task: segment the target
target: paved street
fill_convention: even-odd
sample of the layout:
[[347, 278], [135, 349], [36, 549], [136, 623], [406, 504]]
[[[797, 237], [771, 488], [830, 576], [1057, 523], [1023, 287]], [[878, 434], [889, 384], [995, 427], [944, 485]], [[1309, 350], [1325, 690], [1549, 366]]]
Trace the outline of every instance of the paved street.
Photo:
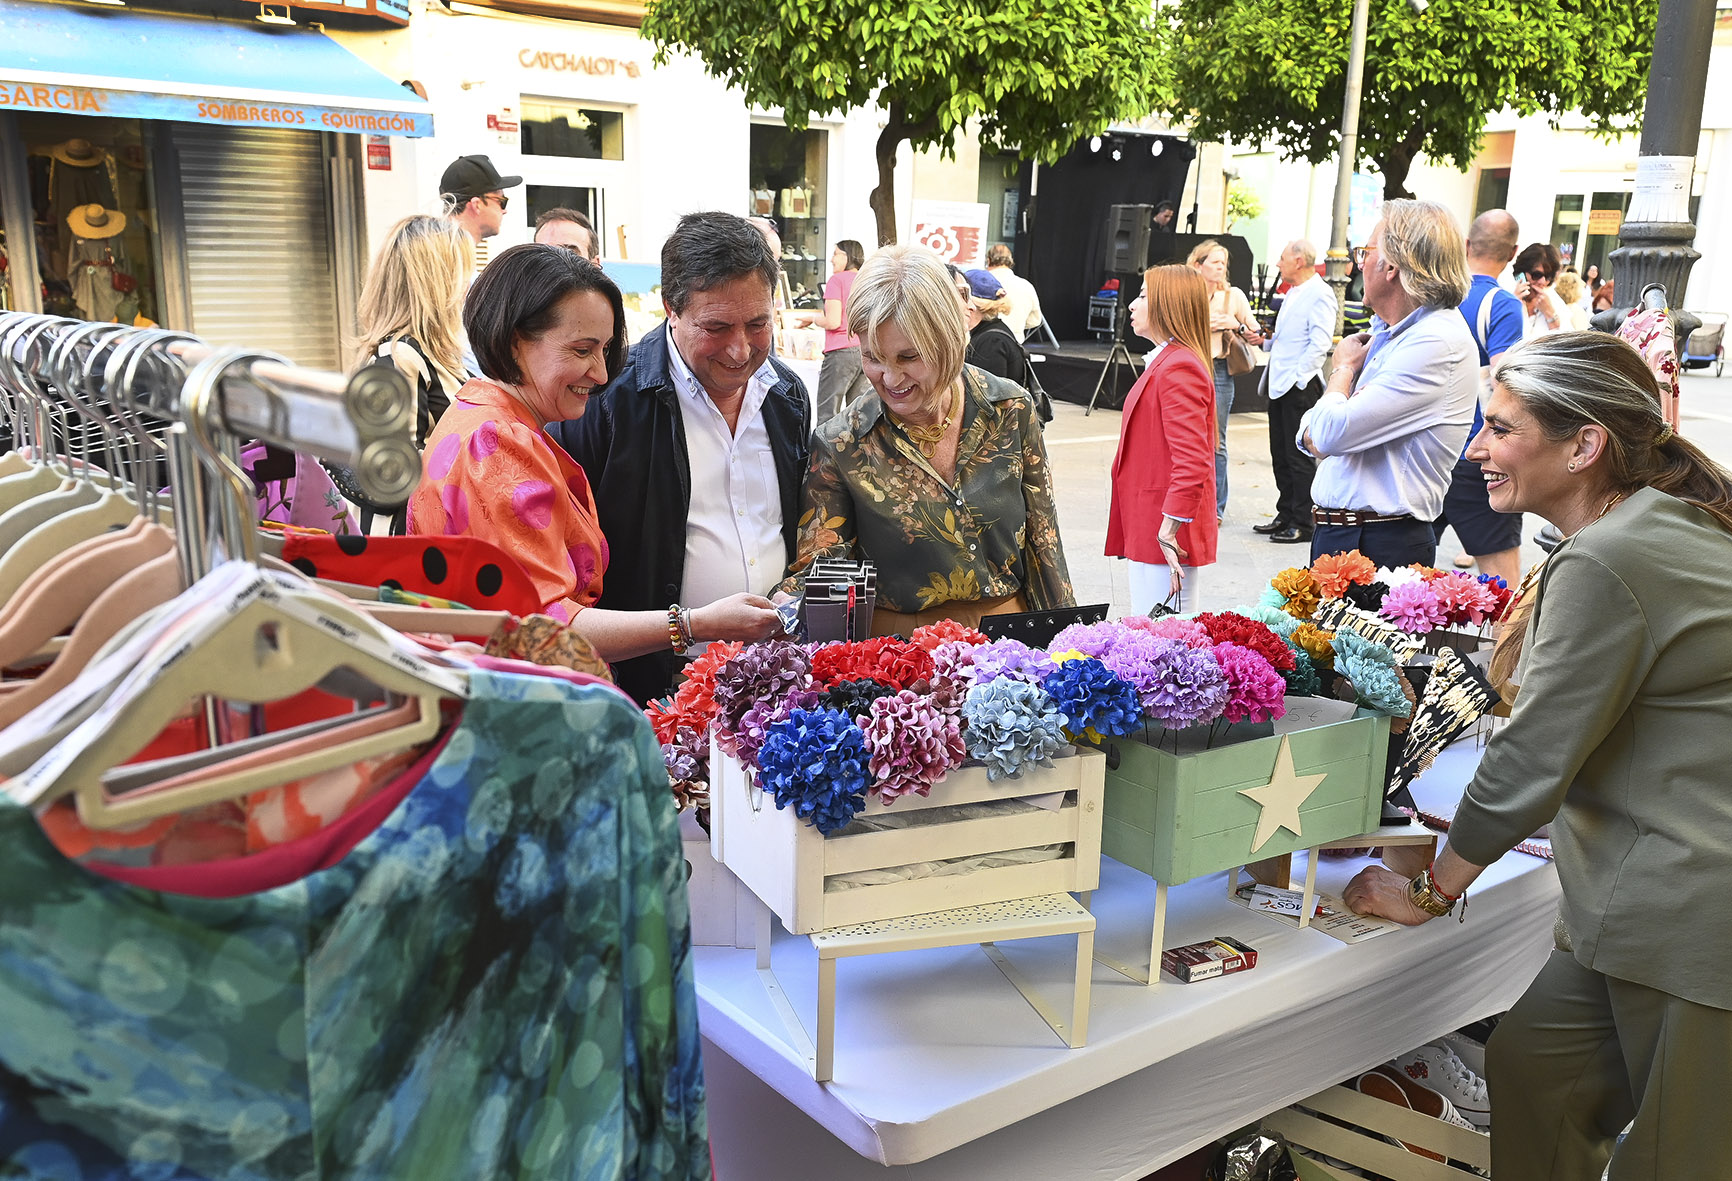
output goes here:
[[[1120, 418], [1118, 411], [1100, 410], [1085, 416], [1083, 406], [1055, 401], [1055, 420], [1047, 426], [1046, 439], [1053, 464], [1062, 536], [1079, 604], [1111, 602], [1114, 617], [1130, 610], [1126, 563], [1103, 556], [1110, 487], [1109, 474], [1117, 443]], [[1273, 544], [1250, 530], [1272, 515], [1275, 494], [1268, 454], [1266, 415], [1232, 414], [1229, 425], [1231, 495], [1220, 539], [1218, 563], [1205, 571], [1204, 604], [1210, 607], [1229, 607], [1253, 601], [1270, 577], [1284, 567], [1308, 561], [1308, 546]], [[1697, 372], [1684, 376], [1681, 393], [1685, 434], [1723, 463], [1732, 462], [1732, 373], [1718, 379]], [[1524, 528], [1524, 567], [1544, 555], [1531, 539], [1540, 524], [1531, 516]], [[1448, 564], [1460, 549], [1448, 533], [1439, 548], [1439, 563]]]

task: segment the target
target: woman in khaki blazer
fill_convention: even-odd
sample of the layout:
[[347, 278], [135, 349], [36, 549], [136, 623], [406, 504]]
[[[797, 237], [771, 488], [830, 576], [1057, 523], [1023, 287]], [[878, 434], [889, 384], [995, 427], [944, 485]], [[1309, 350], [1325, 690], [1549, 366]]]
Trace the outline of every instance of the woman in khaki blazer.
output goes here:
[[1610, 1159], [1612, 1181], [1669, 1181], [1723, 1174], [1727, 1098], [1732, 1086], [1732, 651], [1732, 476], [1672, 430], [1661, 414], [1657, 384], [1637, 352], [1612, 335], [1567, 331], [1528, 342], [1500, 363], [1483, 428], [1465, 455], [1481, 464], [1494, 510], [1541, 514], [1567, 537], [1517, 596], [1526, 618], [1512, 719], [1491, 739], [1437, 861], [1410, 881], [1377, 866], [1359, 873], [1344, 895], [1353, 909], [1415, 924], [1450, 912], [1482, 869], [1549, 821], [1563, 895], [1556, 951], [1489, 1043], [1488, 1071], [1493, 1112], [1492, 1175], [1528, 1181], [1598, 1179]]

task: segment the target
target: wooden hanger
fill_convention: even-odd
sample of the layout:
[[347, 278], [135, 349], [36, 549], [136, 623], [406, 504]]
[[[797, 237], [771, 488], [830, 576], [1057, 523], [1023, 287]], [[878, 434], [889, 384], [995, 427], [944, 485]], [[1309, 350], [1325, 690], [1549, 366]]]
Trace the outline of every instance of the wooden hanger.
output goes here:
[[[380, 654], [382, 641], [367, 619], [346, 605], [321, 595], [314, 601], [255, 599], [228, 615], [215, 632], [189, 650], [170, 650], [163, 665], [139, 672], [146, 677], [136, 695], [104, 705], [111, 717], [79, 727], [92, 731], [81, 740], [75, 733], [52, 752], [53, 766], [13, 780], [8, 790], [20, 804], [37, 808], [68, 794], [74, 796], [81, 821], [94, 829], [127, 826], [280, 785], [431, 740], [440, 727], [440, 703], [462, 680], [455, 673], [433, 679]], [[341, 670], [350, 670], [382, 689], [412, 700], [414, 721], [346, 740], [311, 741], [284, 752], [256, 751], [193, 773], [172, 785], [116, 799], [105, 788], [102, 775], [145, 747], [197, 697], [264, 705], [305, 691]], [[350, 628], [353, 640], [336, 633], [338, 627]]]

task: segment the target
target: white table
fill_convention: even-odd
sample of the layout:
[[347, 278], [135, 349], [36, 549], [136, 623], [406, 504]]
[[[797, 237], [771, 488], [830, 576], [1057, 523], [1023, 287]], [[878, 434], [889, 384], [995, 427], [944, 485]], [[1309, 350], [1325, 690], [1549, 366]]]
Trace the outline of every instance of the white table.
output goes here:
[[[1350, 947], [1317, 930], [1298, 930], [1228, 902], [1222, 873], [1171, 890], [1166, 943], [1171, 946], [1229, 933], [1260, 951], [1256, 970], [1194, 985], [1140, 986], [1096, 964], [1088, 1046], [1068, 1050], [978, 948], [935, 949], [859, 960], [838, 977], [834, 1082], [813, 1083], [762, 986], [751, 950], [696, 949], [712, 1144], [720, 1181], [849, 1181], [893, 1175], [921, 1179], [1137, 1179], [1244, 1124], [1460, 1025], [1509, 1007], [1535, 975], [1550, 949], [1559, 886], [1551, 863], [1512, 852], [1475, 884], [1467, 923], [1437, 921]], [[1100, 950], [1132, 961], [1146, 946], [1155, 890], [1152, 880], [1108, 859], [1092, 901]], [[1010, 944], [1003, 950], [1036, 986], [1056, 996], [1068, 989], [1075, 941], [1061, 937]], [[800, 1013], [815, 1007], [817, 962], [808, 940], [780, 935], [774, 950], [774, 970]], [[1451, 748], [1414, 788], [1421, 805], [1453, 806], [1478, 757], [1470, 741]], [[1336, 895], [1364, 861], [1323, 861], [1318, 888]]]

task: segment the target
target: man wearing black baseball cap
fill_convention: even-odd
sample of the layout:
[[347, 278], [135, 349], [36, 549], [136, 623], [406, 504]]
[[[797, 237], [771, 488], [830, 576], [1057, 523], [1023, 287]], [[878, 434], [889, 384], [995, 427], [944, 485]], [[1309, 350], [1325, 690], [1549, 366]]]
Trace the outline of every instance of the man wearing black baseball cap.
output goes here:
[[481, 154], [461, 156], [446, 168], [440, 181], [440, 193], [447, 206], [449, 215], [478, 243], [499, 233], [509, 200], [502, 191], [522, 184], [522, 176], [501, 176], [488, 156]]

